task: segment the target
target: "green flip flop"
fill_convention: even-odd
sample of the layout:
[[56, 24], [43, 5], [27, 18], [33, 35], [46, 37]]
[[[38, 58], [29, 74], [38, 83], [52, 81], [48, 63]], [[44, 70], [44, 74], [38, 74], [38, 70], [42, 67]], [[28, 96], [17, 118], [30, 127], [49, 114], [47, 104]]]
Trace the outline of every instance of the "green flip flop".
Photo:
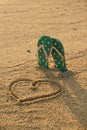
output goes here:
[[40, 66], [44, 66], [45, 68], [49, 68], [48, 63], [48, 59], [50, 56], [51, 54], [53, 58], [56, 66], [60, 71], [65, 72], [67, 71], [65, 60], [64, 48], [62, 44], [59, 40], [54, 38], [50, 38], [49, 36], [42, 36], [38, 41], [37, 48], [38, 46], [38, 65]]
[[49, 36], [42, 36], [38, 41], [38, 45], [37, 43], [38, 49], [38, 59], [39, 57], [38, 64], [40, 66], [45, 66], [43, 67], [48, 68], [48, 57], [50, 53], [51, 45], [51, 40]]
[[60, 70], [60, 71], [65, 72], [67, 71], [65, 60], [64, 48], [62, 44], [58, 39], [52, 38], [51, 39], [51, 43], [52, 41], [53, 48], [51, 53], [57, 68], [61, 69]]

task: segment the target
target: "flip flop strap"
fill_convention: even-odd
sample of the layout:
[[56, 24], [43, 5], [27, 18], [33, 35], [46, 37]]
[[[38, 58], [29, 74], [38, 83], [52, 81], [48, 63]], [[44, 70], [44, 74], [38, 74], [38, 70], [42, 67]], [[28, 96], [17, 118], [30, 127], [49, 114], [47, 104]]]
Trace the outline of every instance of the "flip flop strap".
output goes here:
[[56, 51], [62, 59], [63, 61], [64, 59], [64, 58], [60, 52], [53, 46], [51, 49], [50, 54], [51, 55], [53, 49], [56, 50]]
[[44, 52], [44, 54], [46, 57], [48, 61], [48, 56], [49, 58], [50, 57], [53, 49], [56, 50], [56, 51], [62, 59], [64, 62], [64, 58], [60, 52], [53, 46], [52, 47], [50, 51], [50, 52], [49, 56], [46, 54], [46, 52], [44, 48], [44, 45], [40, 45], [38, 48], [38, 51], [42, 48]]
[[45, 57], [46, 55], [47, 61], [48, 59], [48, 54], [47, 56], [46, 52], [44, 48], [44, 45], [40, 45], [38, 48], [38, 51], [42, 48], [44, 52]]

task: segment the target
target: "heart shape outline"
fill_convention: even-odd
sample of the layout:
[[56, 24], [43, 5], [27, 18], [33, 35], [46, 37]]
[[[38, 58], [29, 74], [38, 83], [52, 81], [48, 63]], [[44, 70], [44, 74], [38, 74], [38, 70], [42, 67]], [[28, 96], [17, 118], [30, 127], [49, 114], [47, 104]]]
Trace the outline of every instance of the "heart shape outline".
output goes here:
[[[39, 79], [35, 81], [34, 81], [30, 79], [20, 78], [21, 79], [17, 79], [13, 81], [9, 84], [9, 90], [14, 98], [21, 103], [24, 102], [29, 101], [30, 103], [35, 102], [41, 101], [56, 97], [58, 95], [64, 91], [60, 84], [54, 81], [43, 79]], [[29, 97], [21, 98], [21, 99], [16, 95], [15, 94], [12, 90], [13, 85], [16, 83], [21, 82], [19, 81], [31, 82], [33, 87], [35, 87], [38, 83], [43, 82], [44, 83], [45, 82], [52, 83], [58, 86], [59, 90], [58, 90], [55, 92], [49, 93], [51, 94], [40, 95], [33, 97]]]

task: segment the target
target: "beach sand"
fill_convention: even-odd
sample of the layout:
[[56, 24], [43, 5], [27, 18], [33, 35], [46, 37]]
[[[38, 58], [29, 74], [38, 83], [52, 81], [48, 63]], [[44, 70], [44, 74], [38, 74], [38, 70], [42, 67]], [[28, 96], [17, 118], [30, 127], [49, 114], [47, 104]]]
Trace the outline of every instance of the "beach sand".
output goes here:
[[[0, 3], [0, 130], [87, 130], [87, 1], [85, 0], [2, 0]], [[47, 100], [36, 102], [30, 103], [29, 101], [21, 103], [19, 103], [15, 99], [10, 93], [9, 88], [10, 83], [20, 78], [22, 79], [26, 78], [35, 81], [39, 79], [43, 79], [50, 80], [56, 82], [60, 84], [63, 91], [54, 98]], [[37, 42], [41, 35], [49, 35], [50, 37], [54, 37], [60, 40], [63, 44], [65, 51], [66, 61], [68, 72], [64, 73], [59, 72], [59, 70], [54, 68], [50, 69], [40, 68], [37, 63], [38, 62], [37, 53]], [[35, 97], [36, 95], [47, 94], [54, 91], [55, 84], [47, 84], [43, 82], [38, 84], [36, 91], [33, 91], [29, 88], [33, 85], [29, 82], [24, 82], [22, 81], [14, 86], [13, 91], [20, 97], [27, 96], [31, 96]]]

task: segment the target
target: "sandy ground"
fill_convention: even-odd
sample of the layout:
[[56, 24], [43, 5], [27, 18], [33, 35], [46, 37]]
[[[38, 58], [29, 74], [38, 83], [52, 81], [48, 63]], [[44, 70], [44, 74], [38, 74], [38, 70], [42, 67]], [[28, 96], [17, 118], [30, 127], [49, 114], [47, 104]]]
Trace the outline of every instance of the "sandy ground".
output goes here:
[[[85, 0], [1, 0], [0, 3], [0, 130], [87, 130], [87, 1]], [[34, 80], [41, 79], [49, 79], [56, 82], [60, 83], [64, 91], [55, 98], [48, 100], [42, 101], [35, 103], [29, 104], [29, 102], [18, 104], [11, 94], [9, 90], [9, 84], [14, 80], [21, 78], [26, 78]], [[64, 46], [65, 50], [67, 67], [69, 69], [68, 73], [64, 74], [53, 68], [48, 70], [43, 68], [38, 67], [37, 62], [37, 42], [40, 36], [47, 35], [57, 38], [61, 40]], [[29, 87], [31, 83], [21, 83], [20, 85], [16, 85], [15, 92], [21, 96], [24, 94], [28, 95], [29, 94], [35, 96], [35, 94], [39, 94], [46, 93], [53, 91], [54, 86], [52, 85], [42, 83], [35, 92], [31, 93]], [[18, 86], [20, 90], [16, 90]], [[29, 52], [26, 51], [29, 50]]]

